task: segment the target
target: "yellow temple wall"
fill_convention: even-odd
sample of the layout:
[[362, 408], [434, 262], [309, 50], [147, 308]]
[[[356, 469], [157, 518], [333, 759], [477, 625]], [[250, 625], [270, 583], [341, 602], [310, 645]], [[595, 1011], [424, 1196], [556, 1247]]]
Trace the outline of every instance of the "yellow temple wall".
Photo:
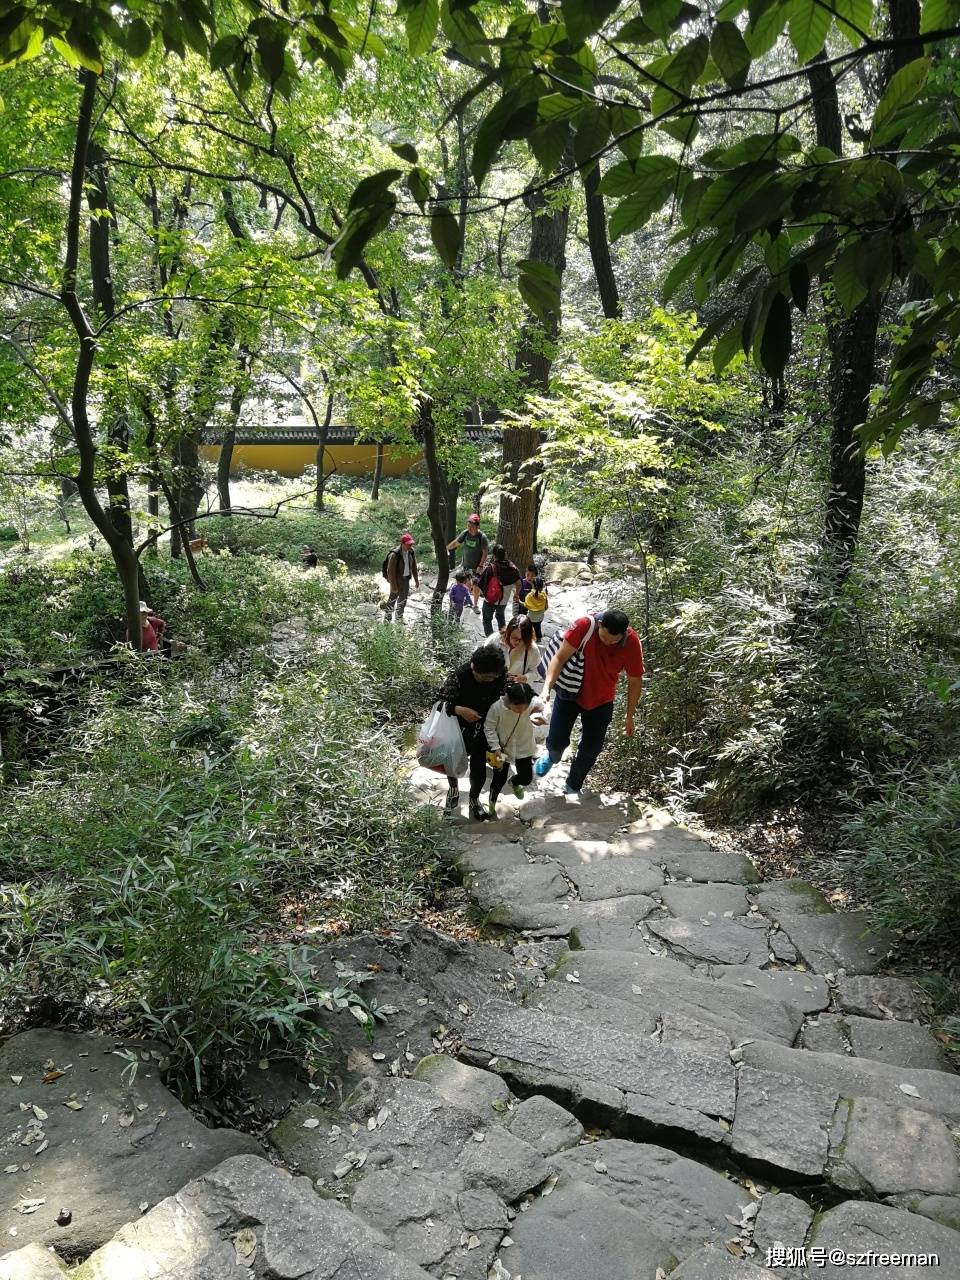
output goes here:
[[[254, 471], [271, 471], [289, 477], [302, 475], [305, 467], [315, 465], [317, 448], [311, 444], [264, 444], [237, 444], [234, 448], [230, 474], [236, 474], [240, 467]], [[329, 445], [325, 452], [325, 473], [356, 475], [371, 474], [375, 467], [377, 448], [375, 444]], [[422, 463], [422, 457], [387, 446], [384, 451], [383, 474], [388, 477], [404, 475]], [[219, 455], [219, 447], [215, 445], [201, 446], [201, 456], [215, 464]]]

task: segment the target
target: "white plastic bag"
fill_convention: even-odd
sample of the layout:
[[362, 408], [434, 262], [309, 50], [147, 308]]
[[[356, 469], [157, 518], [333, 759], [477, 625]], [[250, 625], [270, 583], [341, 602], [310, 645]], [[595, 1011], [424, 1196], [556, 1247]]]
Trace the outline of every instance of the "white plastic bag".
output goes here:
[[457, 777], [465, 775], [468, 769], [468, 758], [457, 717], [447, 715], [443, 703], [438, 703], [431, 711], [418, 733], [416, 753], [420, 765], [448, 775]]

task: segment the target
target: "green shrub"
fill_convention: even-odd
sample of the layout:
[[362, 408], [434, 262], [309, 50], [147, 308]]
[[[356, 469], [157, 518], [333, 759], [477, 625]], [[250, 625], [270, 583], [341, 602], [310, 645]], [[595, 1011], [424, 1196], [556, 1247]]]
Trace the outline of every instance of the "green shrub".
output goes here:
[[19, 540], [19, 533], [15, 526], [7, 524], [5, 525], [0, 525], [0, 542], [14, 542]]
[[862, 803], [843, 825], [843, 839], [853, 855], [847, 865], [851, 882], [861, 891], [866, 890], [882, 923], [922, 941], [948, 942], [960, 958], [956, 923], [960, 917], [960, 759], [954, 758], [932, 768], [915, 766], [898, 771], [881, 789], [872, 783]]
[[[283, 942], [294, 919], [312, 928], [362, 929], [407, 916], [431, 895], [436, 856], [445, 838], [436, 812], [414, 807], [403, 777], [397, 730], [377, 731], [384, 708], [380, 688], [359, 652], [344, 645], [346, 603], [320, 576], [304, 590], [322, 597], [300, 660], [278, 666], [269, 653], [262, 664], [144, 664], [132, 654], [115, 689], [91, 690], [75, 733], [25, 780], [6, 789], [0, 816], [0, 920], [5, 974], [0, 992], [6, 1031], [38, 1017], [62, 1017], [164, 1036], [170, 1045], [173, 1070], [184, 1094], [235, 1080], [252, 1058], [285, 1055], [322, 1067], [319, 1009], [358, 1003], [350, 981], [330, 997]], [[428, 664], [404, 633], [403, 663], [419, 662], [417, 679], [426, 689]], [[269, 616], [276, 576], [300, 572], [269, 565], [260, 599]], [[250, 586], [243, 558], [222, 564]], [[412, 709], [413, 684], [396, 703]]]

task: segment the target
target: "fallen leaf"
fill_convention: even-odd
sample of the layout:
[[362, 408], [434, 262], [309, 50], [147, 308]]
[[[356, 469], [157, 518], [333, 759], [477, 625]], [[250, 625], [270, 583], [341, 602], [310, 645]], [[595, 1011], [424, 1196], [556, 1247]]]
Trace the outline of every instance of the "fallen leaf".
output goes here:
[[267, 1070], [271, 1064], [267, 1058], [261, 1058], [258, 1062], [258, 1068], [263, 1071]]
[[13, 1174], [19, 1172], [19, 1164], [13, 1164], [5, 1167], [3, 1172], [6, 1174]]
[[484, 1142], [486, 1137], [485, 1133], [479, 1131], [475, 1131], [471, 1134], [474, 1141], [480, 1143]]
[[133, 1112], [121, 1114], [118, 1118], [118, 1122], [119, 1126], [124, 1128], [132, 1126], [135, 1117]]
[[311, 1130], [318, 1128], [320, 1124], [320, 1120], [316, 1118], [309, 1118], [303, 1122], [302, 1127]]
[[48, 1147], [49, 1143], [45, 1138], [36, 1149], [34, 1153], [36, 1155], [43, 1153]]
[[234, 1244], [237, 1264], [249, 1267], [253, 1265], [254, 1256], [257, 1246], [257, 1238], [256, 1233], [253, 1229], [248, 1227], [240, 1230], [234, 1238]]
[[22, 1215], [26, 1215], [34, 1213], [47, 1202], [44, 1197], [37, 1199], [21, 1199], [16, 1206], [16, 1212]]
[[481, 1243], [479, 1237], [475, 1234], [471, 1234], [468, 1239], [465, 1248], [469, 1251], [480, 1247]]
[[60, 1210], [55, 1220], [58, 1226], [64, 1227], [69, 1226], [72, 1220], [72, 1212], [67, 1208], [63, 1207]]
[[599, 1158], [594, 1163], [594, 1167], [597, 1172], [605, 1175], [608, 1171], [606, 1164]]
[[64, 1104], [65, 1107], [74, 1111], [78, 1111], [83, 1109], [83, 1104], [75, 1099], [69, 1099]]
[[377, 1129], [377, 1122], [375, 1116], [370, 1116], [367, 1122], [367, 1129], [371, 1131]]
[[23, 1077], [22, 1075], [11, 1075], [10, 1078], [13, 1083], [18, 1086], [22, 1083]]
[[744, 1257], [744, 1252], [743, 1248], [739, 1242], [734, 1240], [725, 1242], [725, 1247], [729, 1253], [736, 1257], [740, 1258]]
[[910, 1084], [906, 1083], [902, 1083], [898, 1086], [900, 1091], [912, 1097], [919, 1098], [921, 1095], [917, 1088]]
[[374, 1052], [370, 1055], [374, 1061], [384, 1061], [386, 1058], [386, 1054], [382, 1052]]
[[46, 1084], [52, 1083], [61, 1078], [65, 1075], [65, 1072], [60, 1070], [52, 1070], [44, 1073], [42, 1077], [42, 1082]]
[[580, 978], [573, 974], [566, 974], [566, 981], [569, 983], [580, 984]]
[[40, 1107], [36, 1105], [32, 1105], [32, 1110], [36, 1119], [42, 1122], [48, 1119], [48, 1113]]
[[145, 1213], [149, 1208], [149, 1201], [141, 1201], [138, 1206], [140, 1212]]
[[541, 1192], [541, 1196], [544, 1197], [552, 1193], [556, 1186], [559, 1180], [559, 1175], [555, 1173], [548, 1177]]

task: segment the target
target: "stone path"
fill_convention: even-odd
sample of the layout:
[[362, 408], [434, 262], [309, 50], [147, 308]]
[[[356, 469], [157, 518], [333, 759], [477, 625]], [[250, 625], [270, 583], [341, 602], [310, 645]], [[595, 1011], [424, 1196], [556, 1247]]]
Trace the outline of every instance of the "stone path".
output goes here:
[[[937, 1266], [874, 1260], [864, 1273], [876, 1278], [960, 1275], [960, 1078], [950, 1070], [908, 983], [878, 975], [887, 948], [856, 913], [836, 914], [815, 889], [796, 880], [761, 884], [749, 859], [720, 852], [660, 814], [543, 794], [505, 803], [501, 822], [461, 826], [456, 862], [479, 912], [501, 935], [501, 946], [461, 942], [419, 926], [302, 951], [303, 963], [334, 977], [338, 964], [367, 971], [380, 1016], [370, 1039], [353, 1019], [336, 1019], [338, 1096], [325, 1098], [291, 1075], [265, 1073], [258, 1087], [280, 1117], [261, 1152], [239, 1135], [202, 1129], [145, 1074], [125, 1085], [122, 1060], [97, 1039], [31, 1031], [0, 1048], [2, 1237], [15, 1251], [0, 1259], [0, 1280], [46, 1280], [66, 1274], [48, 1247], [69, 1258], [95, 1251], [73, 1274], [80, 1280], [211, 1280], [240, 1276], [318, 1280], [744, 1280], [853, 1275], [845, 1255], [938, 1255]], [[70, 1225], [55, 1221], [60, 1202], [74, 1206]], [[415, 782], [428, 794], [437, 780], [420, 774]], [[65, 1074], [45, 1085], [51, 1062]]]

